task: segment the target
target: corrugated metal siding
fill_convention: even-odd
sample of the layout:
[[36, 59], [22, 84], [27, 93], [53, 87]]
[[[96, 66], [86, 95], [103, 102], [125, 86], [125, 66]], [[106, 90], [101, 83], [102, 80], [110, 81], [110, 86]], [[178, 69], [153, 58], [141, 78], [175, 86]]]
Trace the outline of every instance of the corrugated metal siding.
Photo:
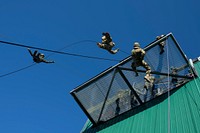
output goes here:
[[[88, 121], [85, 126], [82, 132], [87, 133], [168, 133], [168, 98], [166, 97], [164, 98], [160, 97], [141, 107], [135, 109], [125, 114], [120, 117], [107, 122], [96, 127], [92, 127], [90, 122]], [[200, 86], [200, 78], [191, 81], [172, 93], [170, 97], [170, 133], [200, 133], [200, 91], [198, 86]], [[198, 61], [195, 65], [197, 71], [200, 75], [200, 64]]]

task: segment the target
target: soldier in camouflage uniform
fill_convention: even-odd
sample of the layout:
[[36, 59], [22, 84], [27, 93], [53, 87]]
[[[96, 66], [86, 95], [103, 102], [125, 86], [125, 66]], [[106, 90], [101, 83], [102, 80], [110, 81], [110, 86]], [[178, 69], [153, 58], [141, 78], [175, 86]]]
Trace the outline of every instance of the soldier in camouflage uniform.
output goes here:
[[115, 43], [113, 42], [111, 37], [109, 33], [107, 31], [106, 33], [102, 33], [103, 37], [102, 35], [102, 43], [97, 43], [97, 45], [101, 48], [105, 49], [112, 54], [116, 54], [119, 50], [120, 49], [112, 50], [112, 49], [115, 45]]
[[[163, 41], [159, 43], [160, 49], [160, 53], [161, 55], [164, 51], [164, 49], [165, 41]], [[157, 35], [156, 40], [162, 39], [160, 38], [164, 37], [164, 35], [159, 35], [161, 36], [158, 36]]]
[[48, 61], [43, 58], [45, 57], [44, 54], [40, 53], [39, 54], [37, 50], [35, 50], [33, 54], [29, 48], [28, 49], [28, 50], [33, 59], [34, 62], [39, 63], [43, 62], [46, 63], [56, 63], [53, 61]]
[[145, 79], [144, 86], [145, 90], [146, 88], [146, 92], [145, 101], [146, 101], [148, 97], [148, 91], [150, 94], [150, 98], [149, 96], [150, 99], [154, 97], [154, 91], [155, 87], [154, 83], [155, 81], [155, 77], [154, 76], [150, 76], [149, 79], [150, 80]]
[[138, 71], [137, 73], [136, 67], [142, 66], [143, 67], [146, 69], [146, 74], [145, 79], [149, 81], [150, 81], [149, 77], [150, 78], [151, 69], [149, 65], [144, 61], [145, 52], [144, 50], [140, 48], [140, 44], [137, 42], [134, 43], [134, 49], [130, 52], [132, 52], [132, 55], [133, 61], [131, 66], [133, 70], [136, 74], [137, 77], [138, 75]]

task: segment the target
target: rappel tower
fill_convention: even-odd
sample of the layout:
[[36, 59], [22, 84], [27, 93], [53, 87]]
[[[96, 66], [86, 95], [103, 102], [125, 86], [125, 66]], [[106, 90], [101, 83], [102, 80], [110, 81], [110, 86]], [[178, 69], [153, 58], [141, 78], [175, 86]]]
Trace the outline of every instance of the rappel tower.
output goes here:
[[[88, 119], [82, 132], [86, 133], [107, 132], [113, 132], [117, 133], [124, 132], [135, 132], [140, 133], [144, 132], [153, 133], [160, 132], [164, 133], [169, 131], [176, 132], [182, 131], [186, 124], [189, 132], [193, 131], [200, 132], [200, 128], [198, 126], [200, 119], [199, 110], [200, 104], [195, 104], [195, 100], [200, 100], [200, 94], [199, 87], [194, 86], [200, 84], [200, 80], [198, 78], [198, 71], [195, 66], [200, 64], [197, 59], [195, 60], [188, 59], [182, 50], [172, 33], [170, 33], [154, 41], [145, 47], [144, 49], [146, 53], [144, 60], [151, 66], [151, 74], [154, 79], [152, 82], [148, 82], [144, 79], [145, 75], [145, 69], [142, 67], [137, 67], [138, 74], [140, 75], [136, 76], [131, 66], [133, 60], [131, 56], [126, 58], [114, 66], [104, 71], [71, 91], [71, 94], [88, 118]], [[188, 114], [183, 114], [185, 112]]]

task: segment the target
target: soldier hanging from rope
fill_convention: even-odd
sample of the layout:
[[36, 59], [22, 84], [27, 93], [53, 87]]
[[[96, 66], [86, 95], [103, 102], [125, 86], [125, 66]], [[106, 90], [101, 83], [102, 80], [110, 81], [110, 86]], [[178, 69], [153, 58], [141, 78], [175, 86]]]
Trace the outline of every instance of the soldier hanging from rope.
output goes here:
[[112, 54], [116, 54], [119, 50], [119, 49], [112, 50], [112, 49], [115, 45], [115, 43], [113, 42], [111, 37], [109, 33], [107, 31], [106, 33], [102, 33], [103, 37], [102, 35], [102, 43], [97, 43], [97, 45], [101, 48], [105, 49]]
[[144, 61], [145, 52], [141, 47], [140, 49], [140, 44], [137, 42], [134, 43], [134, 49], [130, 52], [132, 52], [132, 55], [133, 61], [131, 66], [137, 77], [138, 75], [138, 71], [137, 73], [136, 67], [142, 66], [143, 67], [146, 69], [146, 76], [144, 77], [147, 81], [151, 82], [150, 77], [151, 77], [150, 72], [151, 74], [151, 69], [149, 65]]
[[[159, 43], [160, 49], [160, 53], [161, 55], [164, 51], [165, 41], [163, 41]], [[162, 39], [160, 38], [164, 37], [164, 35], [159, 35], [161, 36], [157, 36], [156, 39], [157, 40]]]
[[28, 50], [33, 59], [34, 62], [39, 63], [43, 62], [46, 63], [56, 63], [53, 61], [48, 61], [43, 58], [45, 57], [44, 54], [40, 53], [39, 54], [37, 50], [35, 50], [33, 54], [29, 48], [28, 49]]
[[155, 86], [154, 82], [155, 84], [155, 77], [154, 76], [150, 76], [149, 78], [149, 82], [146, 78], [144, 83], [144, 87], [146, 90], [146, 92], [145, 96], [144, 101], [146, 101], [148, 97], [148, 91], [150, 94], [150, 98], [149, 96], [150, 99], [154, 97], [155, 93], [154, 95]]

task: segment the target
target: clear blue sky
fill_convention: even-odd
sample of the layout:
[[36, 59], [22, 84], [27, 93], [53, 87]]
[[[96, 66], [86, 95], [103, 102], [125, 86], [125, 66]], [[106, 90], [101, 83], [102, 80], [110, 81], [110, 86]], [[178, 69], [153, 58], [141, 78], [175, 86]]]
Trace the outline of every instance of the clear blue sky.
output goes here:
[[[153, 41], [157, 35], [164, 34], [172, 32], [187, 56], [192, 59], [200, 56], [199, 52], [200, 48], [200, 7], [199, 9], [200, 2], [196, 0], [170, 0], [166, 1], [154, 0], [103, 0], [99, 1], [91, 0], [0, 0], [0, 40], [8, 41], [38, 47], [55, 50], [68, 46], [70, 46], [62, 51], [66, 52], [110, 59], [122, 60], [128, 56], [133, 47], [133, 42], [140, 41], [142, 48]], [[38, 64], [17, 73], [2, 77], [0, 77], [0, 133], [79, 133], [87, 120], [88, 119], [70, 94], [71, 90], [109, 67], [119, 63], [116, 61], [111, 61], [92, 59], [58, 54], [54, 54], [47, 58], [57, 61], [55, 64]], [[32, 64], [33, 62], [26, 48], [18, 47], [4, 44], [0, 44], [0, 55], [1, 59], [0, 66], [0, 76], [7, 73], [14, 71]], [[109, 31], [118, 48], [122, 51], [115, 55], [111, 55], [106, 51], [99, 49], [95, 43], [87, 42], [70, 45], [76, 42], [86, 40], [101, 41], [101, 32]], [[53, 54], [45, 51], [39, 51], [46, 55]]]

